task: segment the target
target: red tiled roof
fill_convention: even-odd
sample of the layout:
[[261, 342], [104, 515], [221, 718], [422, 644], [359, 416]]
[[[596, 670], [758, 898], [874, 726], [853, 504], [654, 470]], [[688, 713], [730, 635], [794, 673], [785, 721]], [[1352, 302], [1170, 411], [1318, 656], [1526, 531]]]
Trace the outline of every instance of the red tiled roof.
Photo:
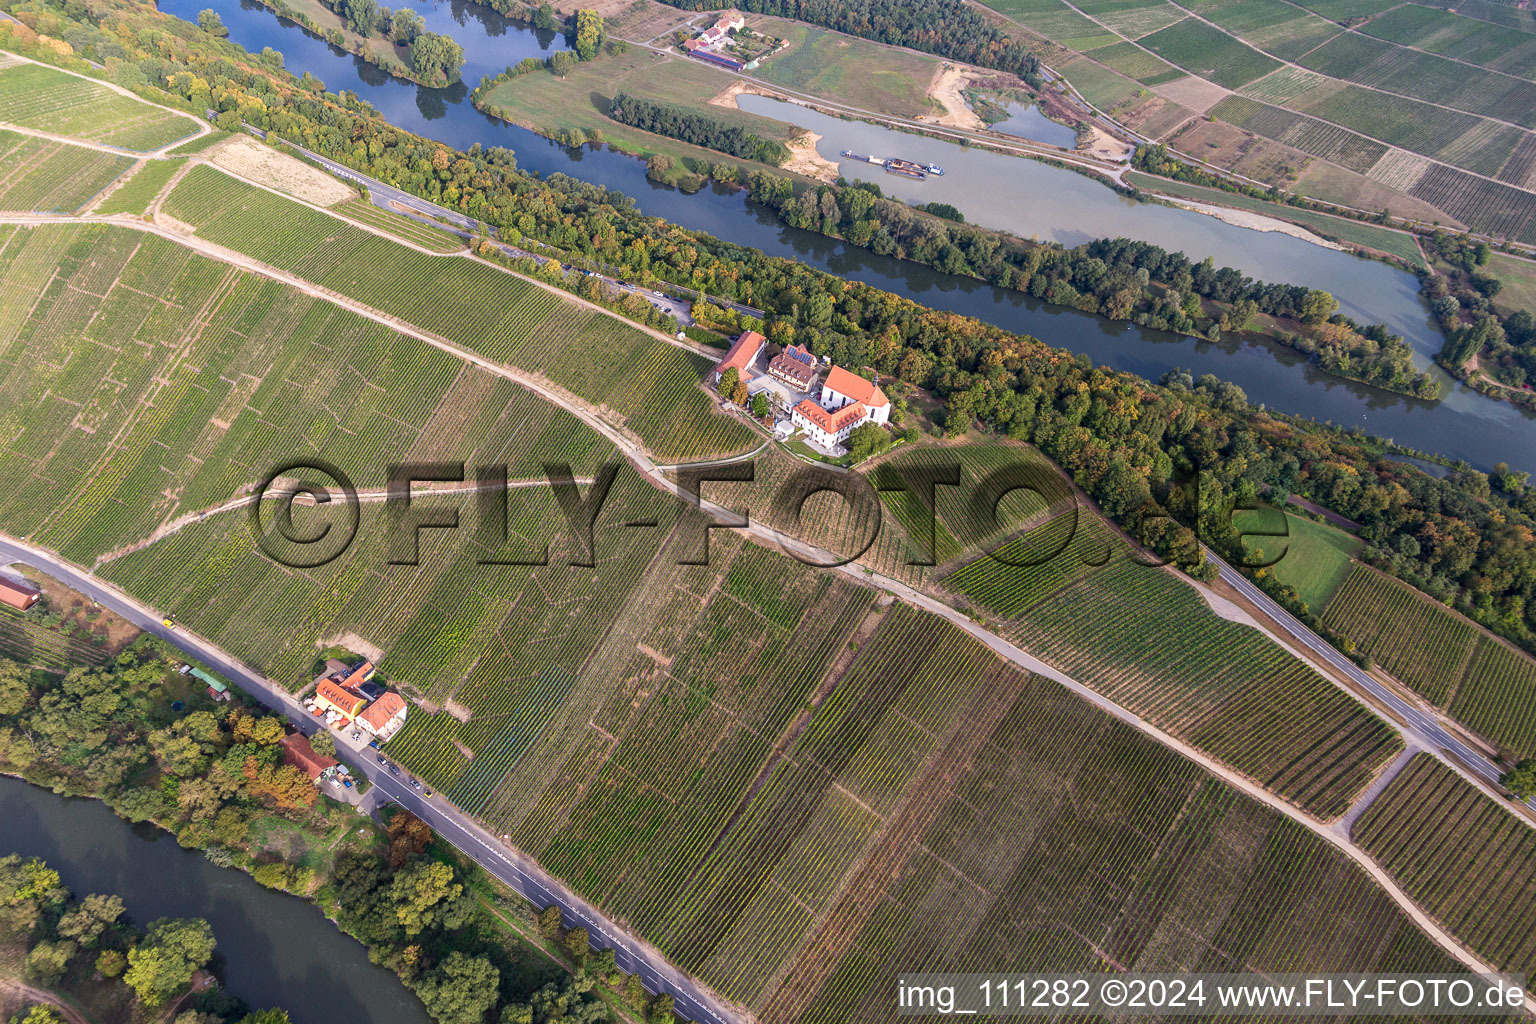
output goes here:
[[344, 688], [349, 690], [366, 681], [369, 675], [375, 670], [371, 662], [365, 660], [342, 681], [340, 685]]
[[38, 599], [41, 591], [5, 577], [0, 577], [0, 601], [9, 606], [22, 610], [30, 608]]
[[766, 339], [763, 335], [749, 330], [740, 335], [730, 348], [726, 355], [715, 367], [715, 373], [722, 374], [728, 369], [734, 368], [740, 371], [745, 370], [756, 357]]
[[799, 384], [806, 385], [816, 377], [816, 370], [807, 359], [796, 358], [796, 352], [808, 354], [803, 348], [792, 346], [773, 358], [769, 365], [770, 371], [788, 376]]
[[283, 749], [284, 762], [295, 766], [306, 772], [312, 780], [318, 779], [323, 771], [338, 764], [336, 760], [320, 754], [314, 750], [307, 737], [297, 732], [283, 737], [279, 744]]
[[391, 691], [386, 693], [375, 701], [358, 716], [359, 720], [365, 722], [375, 731], [382, 729], [395, 715], [406, 708], [404, 700], [397, 694]]
[[830, 413], [811, 399], [804, 399], [795, 407], [795, 411], [829, 434], [836, 434], [848, 424], [863, 419], [868, 411], [862, 403], [854, 402]]
[[888, 400], [882, 390], [871, 382], [843, 368], [834, 366], [827, 375], [824, 386], [838, 393], [872, 408], [879, 408], [888, 404]]
[[364, 702], [365, 698], [328, 679], [322, 679], [317, 686], [317, 695], [336, 707], [351, 713], [356, 709], [357, 705]]

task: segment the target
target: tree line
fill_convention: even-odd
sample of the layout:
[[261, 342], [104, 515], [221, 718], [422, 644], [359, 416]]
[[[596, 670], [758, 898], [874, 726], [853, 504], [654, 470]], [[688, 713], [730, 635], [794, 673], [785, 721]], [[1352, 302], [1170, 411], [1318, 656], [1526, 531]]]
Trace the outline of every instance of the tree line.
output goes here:
[[[576, 262], [601, 263], [634, 280], [672, 282], [768, 311], [766, 330], [775, 342], [801, 341], [842, 365], [870, 366], [934, 393], [952, 430], [975, 425], [1032, 441], [1059, 461], [1113, 516], [1195, 573], [1201, 572], [1194, 529], [1201, 526], [1218, 550], [1233, 541], [1218, 508], [1264, 486], [1309, 497], [1363, 524], [1363, 534], [1382, 566], [1515, 641], [1536, 650], [1536, 487], [1460, 466], [1441, 481], [1386, 455], [1391, 447], [1377, 438], [1250, 406], [1240, 389], [1213, 378], [1148, 382], [975, 319], [926, 308], [908, 299], [638, 213], [629, 196], [557, 173], [543, 178], [521, 173], [510, 151], [476, 146], [461, 152], [400, 130], [355, 96], [327, 94], [313, 77], [297, 78], [191, 26], [122, 0], [103, 0], [77, 17], [18, 11], [54, 38], [85, 23], [98, 26], [126, 55], [114, 74], [151, 91], [177, 72], [202, 78], [218, 106], [413, 194], [449, 205], [505, 232], [536, 239]], [[997, 235], [966, 235], [966, 228], [933, 222], [961, 257], [1003, 244]], [[1207, 482], [1195, 501], [1181, 487], [1187, 473]], [[171, 93], [153, 92], [160, 100], [192, 106]], [[845, 211], [825, 208], [817, 192], [816, 209], [841, 218]], [[50, 57], [40, 45], [28, 53]]]
[[1447, 339], [1437, 360], [1457, 376], [1467, 377], [1467, 364], [1476, 356], [1479, 371], [1514, 390], [1492, 389], [1501, 396], [1536, 406], [1536, 396], [1522, 390], [1536, 380], [1536, 318], [1530, 310], [1503, 307], [1494, 301], [1502, 290], [1502, 281], [1488, 269], [1494, 252], [1486, 242], [1474, 242], [1470, 237], [1437, 230], [1424, 244], [1424, 250], [1445, 268], [1444, 274], [1433, 268], [1420, 270], [1421, 289]]
[[797, 193], [786, 178], [758, 173], [748, 179], [750, 198], [776, 210], [786, 224], [840, 238], [882, 254], [923, 263], [947, 273], [971, 276], [1051, 302], [1152, 328], [1217, 340], [1223, 332], [1250, 329], [1260, 313], [1288, 322], [1293, 330], [1265, 324], [1264, 333], [1312, 357], [1323, 369], [1341, 376], [1424, 398], [1438, 397], [1438, 383], [1413, 365], [1411, 347], [1380, 324], [1363, 327], [1337, 313], [1338, 301], [1326, 291], [1255, 281], [1229, 267], [1216, 268], [1210, 258], [1196, 265], [1182, 253], [1170, 253], [1153, 244], [1121, 238], [1099, 240], [1071, 249], [1052, 243], [1027, 242], [989, 229], [942, 224], [899, 202], [884, 199], [878, 185], [858, 181], [809, 188]]
[[714, 150], [742, 159], [751, 159], [777, 167], [790, 157], [789, 149], [779, 140], [766, 139], [745, 128], [705, 114], [644, 99], [620, 91], [613, 99], [608, 115], [621, 123]]
[[675, 7], [695, 11], [734, 9], [801, 21], [891, 45], [907, 47], [972, 64], [1007, 71], [1028, 79], [1038, 73], [1038, 61], [1022, 42], [1009, 36], [997, 23], [963, 0], [743, 0], [662, 0]]

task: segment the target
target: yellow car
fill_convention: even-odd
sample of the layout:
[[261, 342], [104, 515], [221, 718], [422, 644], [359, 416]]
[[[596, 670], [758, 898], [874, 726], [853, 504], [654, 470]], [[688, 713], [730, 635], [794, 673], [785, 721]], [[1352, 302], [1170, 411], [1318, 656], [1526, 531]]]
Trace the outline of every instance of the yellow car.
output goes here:
[[176, 628], [176, 624], [171, 618], [166, 618], [162, 620], [165, 627], [173, 629]]

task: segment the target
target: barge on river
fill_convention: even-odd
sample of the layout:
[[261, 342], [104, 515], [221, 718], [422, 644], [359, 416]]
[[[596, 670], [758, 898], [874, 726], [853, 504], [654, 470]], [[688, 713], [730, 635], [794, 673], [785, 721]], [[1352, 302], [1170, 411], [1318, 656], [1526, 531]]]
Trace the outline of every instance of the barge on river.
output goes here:
[[931, 174], [936, 176], [944, 174], [944, 170], [936, 164], [924, 164], [899, 158], [887, 158], [844, 150], [841, 154], [844, 158], [883, 167], [887, 172], [921, 181]]

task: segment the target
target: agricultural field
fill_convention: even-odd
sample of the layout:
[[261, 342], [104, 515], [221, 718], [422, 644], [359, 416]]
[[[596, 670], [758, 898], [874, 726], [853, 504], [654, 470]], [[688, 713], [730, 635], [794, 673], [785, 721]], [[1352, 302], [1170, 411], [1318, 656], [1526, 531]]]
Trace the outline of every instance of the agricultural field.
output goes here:
[[107, 648], [47, 626], [29, 616], [8, 607], [0, 608], [0, 656], [24, 665], [56, 671], [63, 671], [78, 665], [99, 666], [111, 660], [113, 655]]
[[1454, 611], [1402, 583], [1358, 564], [1322, 611], [1323, 623], [1354, 641], [1358, 648], [1379, 662], [1381, 667], [1476, 733], [1523, 758], [1536, 752], [1536, 660], [1511, 648]]
[[1524, 31], [1512, 33], [1511, 26], [1494, 24], [1448, 11], [1415, 4], [1403, 4], [1367, 22], [1359, 30], [1375, 37], [1525, 78], [1536, 78], [1536, 20], [1529, 21]]
[[173, 159], [141, 161], [128, 178], [115, 188], [92, 212], [101, 215], [107, 215], [123, 213], [143, 214], [154, 199], [183, 165], [183, 161]]
[[1014, 681], [974, 718], [976, 724], [926, 773], [897, 829], [881, 837], [812, 936], [776, 976], [783, 979], [757, 1015], [768, 1024], [832, 1024], [899, 1020], [889, 998], [899, 973], [916, 969], [963, 971], [1099, 971], [1108, 963], [1134, 971], [1451, 970], [1450, 962], [1352, 862], [1307, 830], [1195, 771], [1166, 749], [1038, 678]]
[[1294, 60], [1339, 33], [1339, 26], [1329, 20], [1307, 13], [1292, 5], [1270, 3], [1265, 0], [1201, 0], [1188, 4], [1192, 10], [1268, 54], [1284, 60]]
[[[1278, 558], [1271, 570], [1279, 581], [1292, 587], [1311, 610], [1322, 608], [1351, 571], [1352, 559], [1364, 548], [1364, 542], [1341, 530], [1300, 516], [1284, 515], [1284, 528], [1288, 533], [1287, 537], [1246, 537], [1245, 541], [1249, 555], [1257, 561], [1267, 561]], [[1240, 530], [1265, 531], [1281, 529], [1278, 512], [1239, 512], [1233, 522]]]
[[1518, 309], [1536, 310], [1536, 263], [1496, 253], [1492, 256], [1488, 269], [1501, 281], [1502, 286], [1496, 301], [1497, 305], [1513, 310]]
[[1123, 125], [1154, 138], [1159, 138], [1193, 116], [1195, 112], [1164, 97], [1156, 95], [1139, 83], [1086, 58], [1079, 58], [1065, 65], [1061, 70], [1079, 92], [1094, 106]]
[[1337, 817], [1377, 771], [1403, 748], [1399, 734], [1350, 696], [1251, 627], [1218, 617], [1191, 586], [1166, 571], [1121, 558], [1080, 578], [1001, 629], [1012, 640], [1129, 709], [1222, 760], [1322, 818]]
[[1085, 55], [1105, 64], [1113, 69], [1146, 85], [1164, 84], [1185, 77], [1184, 71], [1129, 42], [1121, 42], [1089, 51]]
[[162, 148], [196, 132], [199, 124], [189, 116], [173, 113], [123, 95], [100, 83], [30, 62], [0, 67], [0, 121], [132, 151], [147, 152]]
[[335, 212], [352, 220], [362, 222], [381, 229], [392, 235], [436, 252], [445, 253], [461, 251], [467, 247], [465, 241], [457, 235], [431, 226], [406, 215], [389, 211], [363, 199], [352, 199], [334, 207]]
[[1073, 5], [1090, 17], [1100, 22], [1127, 39], [1134, 39], [1151, 33], [1183, 19], [1187, 14], [1168, 0], [1081, 0]]
[[1443, 210], [1475, 231], [1536, 244], [1536, 194], [1491, 181], [1442, 165], [1431, 165], [1409, 191], [1410, 195]]
[[1059, 0], [989, 0], [986, 5], [999, 13], [1064, 46], [1079, 52], [1113, 44], [1120, 41], [1118, 36]]
[[[781, 18], [754, 19], [753, 28], [787, 42], [790, 48], [778, 52], [752, 72], [754, 77], [764, 82], [852, 104], [860, 108], [905, 117], [932, 114], [934, 107], [925, 90], [941, 64], [937, 59]], [[716, 117], [720, 108], [710, 108]]]
[[1430, 915], [1495, 968], [1530, 977], [1536, 970], [1536, 878], [1530, 867], [1536, 859], [1536, 831], [1428, 753], [1418, 753], [1354, 825], [1351, 837], [1372, 855]]
[[132, 158], [0, 130], [0, 211], [72, 213], [91, 201], [133, 165]]
[[210, 167], [199, 166], [166, 198], [165, 213], [196, 226], [200, 235], [333, 289], [496, 361], [541, 375], [610, 417], [643, 442], [661, 462], [686, 462], [755, 448], [754, 435], [741, 423], [718, 412], [698, 384], [710, 361], [653, 337], [617, 318], [591, 309], [482, 262], [420, 253], [318, 212], [228, 178]]
[[1237, 89], [1280, 67], [1279, 62], [1208, 25], [1191, 17], [1143, 38], [1138, 43], [1174, 64], [1227, 89]]
[[0, 529], [50, 547], [84, 566], [148, 537], [161, 525], [227, 503], [296, 455], [313, 454], [342, 469], [362, 491], [383, 488], [388, 464], [410, 458], [506, 463], [511, 479], [541, 478], [544, 459], [565, 460], [588, 475], [613, 449], [574, 417], [504, 379], [328, 303], [200, 256], [155, 235], [104, 226], [5, 227], [0, 260], [0, 424], [7, 438], [7, 458], [0, 462]]
[[1388, 151], [1385, 145], [1345, 129], [1285, 108], [1262, 103], [1233, 94], [1209, 111], [1210, 116], [1358, 172], [1366, 172]]

